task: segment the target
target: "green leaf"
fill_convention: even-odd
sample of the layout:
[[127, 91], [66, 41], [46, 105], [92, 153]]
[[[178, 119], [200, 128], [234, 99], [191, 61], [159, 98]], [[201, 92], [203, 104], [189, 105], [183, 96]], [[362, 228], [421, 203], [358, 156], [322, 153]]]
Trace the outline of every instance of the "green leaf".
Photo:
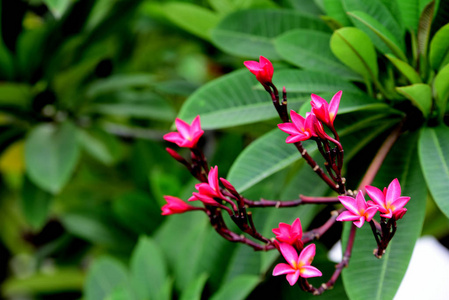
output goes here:
[[117, 139], [113, 136], [109, 134], [104, 131], [92, 129], [88, 131], [86, 130], [79, 130], [79, 140], [83, 148], [92, 156], [106, 165], [111, 165], [118, 161], [121, 155], [122, 151], [121, 145]]
[[19, 36], [17, 42], [17, 61], [18, 65], [17, 67], [20, 71], [21, 77], [32, 81], [32, 76], [35, 75], [36, 70], [41, 66], [44, 54], [46, 50], [44, 49], [47, 38], [49, 31], [47, 27], [42, 26], [34, 29], [28, 30], [24, 30]]
[[432, 0], [397, 0], [397, 3], [401, 12], [400, 17], [401, 15], [402, 22], [406, 28], [416, 33], [418, 27], [419, 17], [421, 13], [423, 8], [427, 3]]
[[420, 57], [420, 70], [422, 74], [426, 72], [427, 56], [427, 51], [429, 42], [431, 25], [432, 23], [434, 12], [435, 2], [433, 1], [426, 5], [419, 19], [418, 30], [417, 35], [418, 49], [418, 53]]
[[448, 192], [449, 184], [449, 128], [441, 124], [439, 127], [427, 128], [422, 129], [419, 142], [419, 151], [421, 166], [428, 186], [433, 198], [440, 209], [448, 218], [449, 214], [449, 196]]
[[429, 116], [432, 104], [432, 92], [431, 88], [428, 84], [418, 83], [409, 86], [397, 87], [396, 88], [397, 91], [411, 101], [414, 105], [420, 109], [426, 119]]
[[62, 16], [65, 12], [72, 2], [71, 0], [44, 0], [49, 9], [55, 17], [56, 18], [58, 19], [62, 17]]
[[164, 5], [164, 11], [167, 18], [174, 23], [185, 30], [204, 39], [209, 40], [211, 31], [216, 25], [220, 19], [218, 15], [212, 11], [203, 7], [189, 3], [179, 2], [170, 2]]
[[22, 189], [22, 195], [21, 199], [22, 209], [25, 217], [32, 229], [37, 230], [41, 229], [45, 223], [50, 210], [50, 206], [53, 199], [53, 195], [41, 189], [35, 185], [26, 177], [25, 177]]
[[0, 85], [0, 106], [7, 105], [13, 105], [18, 106], [23, 108], [27, 108], [30, 103], [32, 99], [32, 91], [31, 86], [26, 84], [11, 82], [2, 82]]
[[[201, 115], [201, 123], [203, 128], [208, 129], [221, 128], [253, 123], [278, 117], [269, 96], [256, 80], [255, 76], [246, 69], [235, 71], [205, 85], [199, 89], [186, 100], [177, 117], [189, 122], [197, 115]], [[328, 74], [309, 71], [289, 70], [276, 71], [273, 79], [275, 84], [285, 85], [288, 93], [289, 106], [293, 108], [298, 107], [303, 103], [310, 100], [310, 93], [330, 92], [334, 93], [340, 89], [355, 92], [360, 91], [356, 86], [340, 78]]]
[[261, 55], [273, 60], [281, 59], [274, 48], [274, 38], [289, 30], [298, 28], [319, 30], [322, 31], [329, 31], [325, 24], [318, 18], [295, 11], [275, 9], [254, 9], [250, 10], [238, 11], [229, 15], [220, 22], [212, 32], [212, 40], [215, 45], [224, 51], [233, 55], [253, 58], [257, 58]]
[[182, 291], [180, 298], [180, 300], [201, 300], [202, 291], [203, 291], [205, 283], [206, 283], [208, 276], [207, 274], [203, 273], [191, 283], [190, 283], [186, 289]]
[[142, 236], [139, 240], [135, 249], [132, 254], [130, 263], [131, 267], [131, 284], [138, 299], [156, 299], [161, 292], [167, 277], [167, 268], [163, 254], [161, 250], [153, 240], [147, 237]]
[[439, 111], [440, 120], [441, 119], [443, 119], [449, 97], [449, 82], [447, 79], [449, 75], [449, 64], [446, 65], [446, 66], [441, 69], [435, 77], [434, 82], [434, 91], [436, 95], [436, 104]]
[[65, 185], [69, 180], [77, 164], [79, 157], [79, 147], [77, 139], [77, 129], [71, 122], [66, 122], [58, 125], [52, 124], [45, 124], [39, 125], [32, 130], [26, 140], [25, 149], [25, 153], [26, 171], [32, 181], [43, 189], [52, 193], [58, 193]]
[[409, 81], [409, 82], [413, 84], [418, 83], [422, 83], [421, 77], [419, 75], [414, 68], [407, 63], [401, 60], [390, 54], [385, 55], [393, 64]]
[[386, 28], [378, 21], [371, 16], [363, 12], [359, 11], [351, 11], [353, 12], [348, 12], [348, 14], [355, 25], [369, 36], [374, 44], [382, 53], [386, 54], [391, 52], [400, 59], [407, 62], [407, 58], [404, 53], [405, 49], [402, 40], [398, 41], [396, 37]]
[[275, 44], [276, 50], [283, 59], [297, 66], [313, 70], [318, 70], [324, 73], [328, 73], [350, 80], [361, 80], [360, 76], [349, 69], [338, 60], [333, 54], [329, 47], [331, 34], [320, 31], [304, 29], [296, 29], [287, 32], [276, 39]]
[[[373, 254], [376, 244], [371, 228], [368, 224], [357, 230], [349, 266], [343, 270], [343, 282], [347, 293], [350, 299], [383, 299], [393, 299], [407, 269], [416, 240], [420, 235], [424, 219], [427, 191], [417, 159], [418, 159], [416, 141], [417, 143], [417, 134], [408, 134], [402, 136], [393, 147], [376, 176], [375, 181], [371, 184], [381, 189], [389, 184], [394, 178], [398, 178], [402, 189], [402, 195], [412, 197], [406, 206], [407, 212], [402, 219], [397, 222], [397, 231], [381, 259], [377, 259]], [[347, 239], [347, 234], [345, 234], [343, 243], [345, 246]], [[348, 230], [351, 224], [348, 221], [345, 226]]]
[[431, 41], [430, 45], [429, 60], [431, 67], [435, 70], [440, 69], [446, 65], [449, 61], [449, 24], [447, 24], [441, 28], [436, 32]]
[[98, 97], [99, 95], [108, 94], [132, 88], [146, 88], [154, 86], [155, 77], [153, 75], [145, 73], [127, 74], [126, 75], [120, 74], [114, 75], [104, 79], [97, 80], [91, 84], [86, 92], [87, 97], [92, 98]]
[[232, 299], [234, 300], [245, 299], [255, 287], [256, 287], [260, 280], [258, 276], [250, 275], [241, 275], [236, 277], [231, 281], [221, 287], [219, 291], [211, 297], [211, 300], [225, 300]]
[[106, 298], [118, 285], [122, 284], [127, 280], [128, 276], [126, 268], [117, 260], [109, 257], [101, 257], [94, 262], [90, 267], [83, 290], [83, 294], [86, 300], [97, 300]]
[[369, 37], [364, 32], [359, 29], [350, 27], [347, 27], [336, 30], [332, 35], [330, 44], [332, 51], [337, 58], [350, 68], [368, 80], [375, 81], [377, 80], [378, 72], [377, 59], [375, 49]]
[[384, 26], [395, 37], [400, 41], [404, 40], [403, 39], [404, 32], [400, 22], [400, 12], [398, 7], [396, 1], [370, 0], [343, 0], [343, 5], [347, 13], [348, 12], [360, 11], [370, 16]]
[[338, 21], [341, 25], [343, 27], [352, 26], [351, 22], [346, 13], [343, 6], [343, 0], [323, 0], [324, 5], [325, 9], [327, 15]]

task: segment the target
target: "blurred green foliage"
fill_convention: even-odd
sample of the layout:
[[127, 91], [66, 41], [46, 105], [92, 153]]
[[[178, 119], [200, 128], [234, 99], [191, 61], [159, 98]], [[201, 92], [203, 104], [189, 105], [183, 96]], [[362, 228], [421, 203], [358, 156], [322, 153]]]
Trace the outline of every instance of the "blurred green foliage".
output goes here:
[[[218, 236], [199, 212], [162, 218], [160, 211], [166, 194], [188, 199], [195, 182], [164, 150], [163, 134], [169, 131], [176, 116], [189, 121], [198, 114], [207, 130], [205, 151], [212, 164], [249, 198], [294, 199], [298, 193], [319, 196], [330, 193], [299, 158], [296, 151], [284, 143], [283, 133], [269, 132], [277, 122], [275, 112], [267, 96], [249, 72], [240, 70], [243, 60], [265, 55], [275, 63], [274, 84], [287, 86], [290, 108], [306, 112], [310, 93], [318, 93], [327, 99], [341, 88], [344, 92], [337, 124], [346, 151], [348, 180], [354, 188], [379, 146], [391, 130], [407, 116], [407, 131], [388, 159], [388, 165], [381, 170], [377, 179], [379, 186], [385, 186], [395, 176], [402, 178], [406, 191], [417, 198], [403, 224], [411, 230], [398, 238], [398, 246], [409, 249], [397, 262], [397, 271], [383, 299], [393, 296], [408, 264], [414, 242], [420, 233], [425, 215], [424, 233], [442, 237], [448, 234], [447, 167], [449, 163], [447, 113], [449, 59], [448, 26], [449, 5], [445, 1], [317, 0], [218, 0], [198, 1], [104, 0], [0, 0], [0, 219], [1, 295], [9, 299], [141, 299], [253, 299], [270, 296], [291, 299], [311, 297], [269, 274], [278, 253], [256, 253], [244, 245], [231, 244]], [[254, 211], [254, 221], [262, 233], [268, 236], [280, 221], [289, 222], [299, 216], [305, 229], [322, 207], [309, 206], [286, 210]], [[321, 297], [358, 299], [358, 277], [348, 272], [344, 286], [340, 279], [334, 289]], [[330, 274], [334, 267], [326, 256], [327, 247], [341, 235], [337, 234], [319, 247], [315, 261], [323, 273]], [[398, 251], [392, 250], [391, 257], [375, 267], [385, 272]], [[358, 267], [372, 272], [370, 263]], [[361, 251], [356, 259], [371, 255]], [[369, 288], [377, 288], [375, 278]]]

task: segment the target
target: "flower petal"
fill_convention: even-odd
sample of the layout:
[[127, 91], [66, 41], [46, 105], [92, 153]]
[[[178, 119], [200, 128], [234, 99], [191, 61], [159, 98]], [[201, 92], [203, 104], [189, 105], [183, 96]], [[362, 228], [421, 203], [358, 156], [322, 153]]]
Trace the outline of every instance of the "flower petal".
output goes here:
[[394, 210], [403, 208], [408, 202], [410, 199], [410, 197], [399, 197], [390, 205], [395, 208], [394, 209]]
[[294, 247], [289, 244], [285, 243], [281, 243], [279, 247], [281, 253], [287, 262], [292, 266], [296, 263], [298, 259], [298, 255]]
[[374, 206], [370, 207], [365, 211], [365, 217], [367, 222], [370, 222], [371, 220], [377, 212], [378, 210], [378, 208]]
[[[356, 214], [358, 215], [353, 214], [349, 211], [344, 211], [338, 216], [336, 220], [339, 221], [353, 221], [358, 220], [360, 219], [360, 215]], [[376, 210], [377, 212], [377, 209]]]
[[292, 268], [289, 264], [282, 263], [278, 263], [280, 264], [277, 264], [273, 270], [273, 271], [272, 275], [275, 276], [292, 273], [296, 272], [296, 270]]
[[292, 287], [295, 283], [296, 283], [299, 278], [300, 274], [300, 271], [298, 270], [294, 273], [289, 274], [286, 276], [287, 280]]
[[290, 123], [282, 123], [277, 125], [279, 129], [286, 133], [290, 134], [294, 134], [295, 135], [299, 133], [301, 133], [300, 132], [296, 126], [294, 124]]
[[317, 277], [323, 276], [322, 275], [321, 271], [319, 271], [316, 267], [310, 266], [303, 266], [300, 271], [300, 276], [304, 278]]
[[300, 254], [298, 259], [298, 263], [302, 261], [303, 265], [310, 265], [313, 260], [314, 257], [316, 252], [316, 248], [315, 244], [310, 244], [302, 250]]
[[382, 191], [376, 187], [372, 186], [365, 186], [366, 191], [370, 197], [375, 203], [381, 207], [385, 208], [385, 197]]
[[340, 102], [341, 97], [342, 95], [342, 91], [339, 91], [333, 96], [329, 104], [328, 110], [329, 112], [329, 117], [332, 124], [337, 114]]
[[292, 122], [300, 131], [304, 131], [305, 119], [305, 118], [300, 115], [293, 110], [291, 110], [290, 113], [290, 115]]
[[191, 139], [190, 132], [190, 125], [184, 121], [178, 118], [176, 118], [175, 122], [178, 132], [186, 139]]
[[338, 196], [339, 201], [343, 204], [343, 206], [347, 209], [352, 213], [358, 215], [359, 213], [358, 207], [357, 206], [356, 199], [353, 198], [348, 196]]
[[292, 223], [291, 228], [291, 230], [293, 234], [297, 235], [300, 240], [302, 236], [302, 226], [299, 218], [298, 218]]
[[401, 196], [401, 188], [399, 182], [397, 178], [396, 178], [389, 184], [386, 195], [385, 199], [386, 198], [385, 202], [388, 204], [390, 204], [394, 201]]
[[359, 221], [353, 222], [353, 224], [359, 228], [361, 228], [363, 225], [365, 221], [365, 217], [360, 217]]

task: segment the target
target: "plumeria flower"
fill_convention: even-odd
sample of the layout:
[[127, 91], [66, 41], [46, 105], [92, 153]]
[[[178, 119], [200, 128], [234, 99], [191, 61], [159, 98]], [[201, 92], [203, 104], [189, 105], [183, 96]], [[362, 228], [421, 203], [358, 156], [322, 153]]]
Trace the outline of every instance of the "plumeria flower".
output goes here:
[[286, 274], [287, 280], [292, 287], [300, 277], [306, 278], [323, 276], [322, 274], [317, 268], [310, 265], [315, 255], [316, 249], [315, 244], [311, 244], [304, 248], [300, 253], [299, 257], [294, 247], [289, 244], [285, 243], [281, 243], [279, 247], [281, 253], [288, 263], [280, 263], [276, 265], [273, 271], [273, 276], [276, 276]]
[[354, 198], [347, 196], [338, 196], [338, 198], [343, 205], [347, 210], [343, 212], [337, 217], [336, 221], [354, 221], [353, 224], [359, 228], [363, 225], [365, 221], [370, 222], [373, 217], [377, 211], [377, 207], [373, 206], [369, 206], [366, 202], [364, 197], [362, 191], [358, 191], [356, 198]]
[[303, 248], [303, 244], [301, 240], [302, 236], [302, 228], [301, 223], [298, 217], [291, 225], [284, 223], [279, 223], [279, 227], [271, 230], [276, 235], [276, 239], [280, 242], [286, 243], [292, 245], [297, 249], [300, 250]]
[[165, 201], [168, 203], [161, 207], [162, 211], [162, 215], [169, 215], [183, 213], [187, 211], [194, 210], [195, 210], [199, 208], [186, 204], [182, 199], [176, 197], [170, 196], [164, 196]]
[[257, 80], [263, 85], [267, 85], [267, 84], [271, 83], [274, 71], [272, 64], [268, 59], [262, 56], [260, 56], [259, 62], [255, 61], [245, 61], [244, 64], [249, 70], [249, 71], [255, 75]]
[[310, 113], [307, 114], [305, 118], [300, 115], [293, 110], [290, 111], [291, 122], [287, 123], [278, 124], [279, 129], [291, 135], [286, 139], [286, 143], [293, 143], [307, 140], [316, 135], [313, 128], [314, 128], [313, 120], [314, 116]]
[[180, 119], [176, 118], [175, 122], [178, 132], [171, 132], [163, 136], [164, 139], [170, 142], [176, 143], [180, 147], [192, 148], [196, 147], [198, 141], [204, 132], [201, 128], [200, 121], [200, 117], [199, 115], [192, 121], [191, 125]]
[[312, 102], [311, 100], [312, 111], [316, 116], [319, 120], [331, 128], [333, 127], [333, 123], [337, 114], [341, 97], [343, 92], [341, 90], [334, 95], [329, 104], [325, 99], [315, 94], [311, 95]]
[[199, 200], [206, 204], [218, 206], [221, 205], [214, 199], [222, 199], [226, 200], [226, 199], [220, 190], [218, 178], [218, 166], [212, 167], [208, 175], [208, 183], [201, 183], [194, 185], [198, 192], [194, 192], [192, 197], [187, 200], [192, 201]]
[[383, 192], [376, 187], [370, 186], [365, 187], [368, 194], [374, 202], [374, 204], [378, 209], [381, 213], [380, 217], [399, 219], [401, 219], [407, 210], [407, 209], [403, 207], [407, 204], [410, 199], [410, 197], [401, 196], [401, 187], [397, 178], [389, 184], [388, 188], [384, 188]]

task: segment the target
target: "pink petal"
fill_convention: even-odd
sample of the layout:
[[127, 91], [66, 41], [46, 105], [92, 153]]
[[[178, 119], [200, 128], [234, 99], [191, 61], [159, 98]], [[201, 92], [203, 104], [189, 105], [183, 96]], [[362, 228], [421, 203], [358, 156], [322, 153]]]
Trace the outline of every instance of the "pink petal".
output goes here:
[[260, 56], [259, 59], [261, 67], [265, 70], [267, 78], [266, 78], [267, 80], [271, 81], [274, 71], [274, 69], [272, 63], [266, 58], [262, 56]]
[[200, 121], [200, 117], [201, 116], [197, 115], [192, 122], [191, 127], [192, 132], [197, 132], [202, 131], [201, 128]]
[[319, 109], [322, 105], [327, 105], [327, 101], [321, 97], [315, 94], [311, 94], [312, 103], [311, 101], [312, 106], [314, 106]]
[[310, 266], [303, 266], [300, 271], [300, 276], [304, 278], [317, 277], [323, 276], [322, 275], [321, 271], [319, 271], [316, 267]]
[[172, 132], [165, 134], [163, 137], [163, 139], [170, 142], [175, 143], [179, 146], [179, 144], [184, 142], [186, 140], [177, 132]]
[[189, 139], [191, 138], [190, 133], [190, 125], [184, 121], [178, 118], [176, 118], [175, 123], [178, 131], [185, 139]]
[[257, 75], [261, 70], [260, 64], [258, 62], [254, 61], [245, 61], [244, 64], [249, 70], [252, 73], [257, 76]]
[[298, 263], [302, 261], [303, 265], [310, 265], [314, 257], [316, 252], [316, 248], [315, 244], [310, 244], [302, 250], [300, 254], [298, 259]]
[[392, 210], [390, 208], [386, 213], [380, 214], [381, 217], [390, 218], [392, 218], [393, 214]]
[[410, 197], [400, 197], [398, 198], [390, 205], [396, 209], [398, 209], [402, 208], [407, 204], [410, 199]]
[[359, 215], [359, 211], [357, 205], [356, 199], [353, 198], [348, 196], [338, 196], [339, 201], [343, 204], [344, 207], [354, 214]]
[[290, 123], [282, 123], [277, 125], [279, 129], [286, 133], [291, 134], [295, 134], [295, 135], [299, 133], [300, 132], [296, 126], [294, 124]]
[[367, 205], [364, 197], [362, 191], [359, 191], [356, 197], [358, 211], [360, 215], [360, 212], [365, 210], [367, 207]]
[[376, 207], [370, 207], [365, 211], [365, 215], [366, 221], [370, 222], [371, 220], [377, 212], [378, 210], [378, 208]]
[[341, 97], [342, 95], [342, 91], [339, 91], [333, 96], [329, 104], [329, 109], [328, 107], [329, 115], [331, 123], [333, 123], [334, 120], [337, 114], [340, 102]]
[[292, 122], [299, 130], [304, 131], [304, 128], [305, 118], [300, 115], [293, 110], [291, 110], [290, 113], [290, 115]]
[[291, 286], [292, 286], [296, 283], [299, 278], [300, 274], [300, 271], [298, 270], [294, 273], [288, 274], [286, 277], [287, 280]]
[[285, 259], [290, 265], [294, 265], [297, 261], [298, 257], [298, 255], [294, 247], [289, 244], [285, 243], [281, 243], [279, 247], [280, 249], [280, 251]]
[[220, 195], [221, 195], [219, 186], [218, 177], [218, 166], [214, 166], [216, 167], [211, 167], [211, 169], [208, 175], [208, 181], [210, 186]]
[[379, 206], [384, 208], [386, 204], [384, 195], [382, 191], [376, 187], [372, 186], [365, 186], [366, 191], [372, 200]]
[[360, 215], [352, 214], [352, 213], [348, 211], [344, 211], [338, 216], [336, 220], [339, 221], [353, 221], [358, 220], [360, 219]]
[[365, 219], [364, 217], [360, 217], [360, 220], [352, 223], [359, 228], [361, 228], [363, 226]]
[[302, 228], [301, 223], [299, 218], [297, 218], [292, 224], [291, 229], [292, 227], [292, 232], [297, 235], [300, 240], [302, 236]]
[[307, 140], [311, 137], [311, 135], [307, 133], [303, 134], [298, 134], [290, 136], [286, 138], [286, 143], [294, 143]]
[[401, 219], [406, 212], [407, 210], [406, 208], [403, 208], [399, 209], [394, 212], [394, 216], [396, 220], [397, 220]]
[[273, 271], [272, 275], [275, 276], [292, 273], [296, 272], [296, 270], [292, 268], [289, 264], [282, 263], [278, 263], [280, 264], [277, 264], [273, 270]]
[[386, 203], [392, 203], [395, 199], [400, 197], [401, 193], [401, 188], [399, 182], [397, 178], [395, 178], [389, 185], [387, 190], [386, 197]]

